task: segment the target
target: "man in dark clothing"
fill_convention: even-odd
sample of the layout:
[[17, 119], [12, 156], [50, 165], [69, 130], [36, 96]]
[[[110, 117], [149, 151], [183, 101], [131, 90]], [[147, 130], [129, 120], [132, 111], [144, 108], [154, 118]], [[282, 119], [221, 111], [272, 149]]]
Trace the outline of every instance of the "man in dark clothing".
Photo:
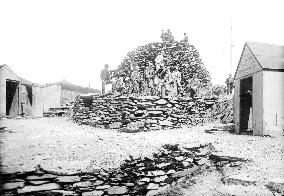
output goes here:
[[232, 94], [232, 91], [234, 87], [234, 81], [231, 74], [230, 73], [229, 78], [227, 78], [225, 82], [227, 87], [227, 94]]
[[110, 80], [110, 74], [108, 68], [109, 67], [108, 64], [105, 64], [104, 68], [101, 72], [100, 76], [102, 83], [102, 94], [106, 93], [105, 92], [105, 86]]

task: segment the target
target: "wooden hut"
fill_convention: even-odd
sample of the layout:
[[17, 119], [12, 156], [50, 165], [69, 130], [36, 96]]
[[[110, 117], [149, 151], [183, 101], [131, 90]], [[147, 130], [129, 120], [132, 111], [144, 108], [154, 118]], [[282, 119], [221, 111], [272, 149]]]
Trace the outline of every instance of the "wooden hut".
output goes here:
[[25, 116], [39, 117], [43, 116], [43, 88], [39, 85], [33, 83], [16, 75], [8, 66], [4, 64], [5, 65], [0, 65], [0, 117], [7, 116], [11, 117], [15, 117], [20, 115]]
[[284, 127], [284, 46], [261, 43], [249, 42], [244, 45], [242, 54], [234, 77], [235, 81], [234, 100], [234, 119], [236, 127], [236, 132], [241, 134], [241, 133], [257, 135], [283, 135]]

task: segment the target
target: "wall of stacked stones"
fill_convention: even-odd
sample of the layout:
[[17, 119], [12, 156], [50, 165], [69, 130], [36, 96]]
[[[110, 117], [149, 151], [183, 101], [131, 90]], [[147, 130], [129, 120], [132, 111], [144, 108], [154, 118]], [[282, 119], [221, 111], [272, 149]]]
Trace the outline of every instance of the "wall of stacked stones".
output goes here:
[[162, 98], [157, 96], [137, 97], [129, 97], [121, 96], [115, 97], [111, 95], [104, 96], [95, 95], [93, 96], [82, 96], [78, 97], [73, 108], [72, 120], [80, 124], [85, 124], [101, 128], [112, 129], [118, 129], [124, 131], [140, 131], [157, 130], [167, 128], [179, 128], [183, 125], [194, 125], [205, 122], [210, 116], [207, 111], [217, 102], [217, 97], [199, 98], [192, 99], [190, 98], [181, 98], [171, 99], [166, 97]]
[[[0, 195], [20, 195], [24, 196], [31, 195], [46, 195], [55, 196], [60, 195], [85, 196], [128, 195], [142, 195], [151, 196], [156, 195], [160, 192], [167, 189], [186, 176], [196, 175], [206, 169], [213, 168], [219, 171], [223, 171], [222, 167], [226, 165], [226, 168], [240, 166], [245, 160], [240, 158], [220, 156], [214, 153], [214, 147], [211, 143], [203, 144], [194, 143], [182, 146], [165, 144], [159, 151], [148, 157], [141, 157], [134, 159], [130, 156], [119, 168], [106, 170], [94, 168], [87, 172], [73, 173], [60, 173], [52, 171], [47, 171], [42, 168], [38, 168], [34, 171], [22, 173], [6, 174], [0, 174], [0, 181], [3, 185], [0, 191]], [[234, 179], [227, 178], [228, 183]]]

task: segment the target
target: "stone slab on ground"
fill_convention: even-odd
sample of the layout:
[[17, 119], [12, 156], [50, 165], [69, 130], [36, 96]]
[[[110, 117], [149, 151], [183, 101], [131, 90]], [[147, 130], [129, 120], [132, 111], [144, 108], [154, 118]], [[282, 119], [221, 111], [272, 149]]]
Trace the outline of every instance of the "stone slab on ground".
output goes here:
[[58, 184], [54, 183], [48, 183], [50, 184], [45, 184], [37, 186], [33, 186], [29, 185], [30, 186], [25, 186], [22, 188], [17, 190], [18, 194], [28, 193], [40, 191], [44, 191], [51, 190], [60, 189], [60, 186]]
[[41, 176], [35, 176], [37, 175], [32, 176], [28, 176], [27, 179], [28, 180], [45, 180], [50, 179], [54, 179], [58, 176], [51, 174], [45, 174]]
[[172, 177], [174, 178], [178, 178], [183, 177], [189, 175], [190, 175], [199, 169], [197, 168], [199, 167], [194, 166], [194, 167], [188, 169], [182, 170], [184, 171], [179, 171], [173, 174]]
[[78, 196], [78, 194], [77, 193], [73, 191], [59, 190], [51, 190], [50, 192], [57, 194], [57, 193], [61, 195], [62, 196]]
[[82, 179], [78, 176], [59, 176], [55, 179], [59, 182], [64, 183], [69, 183], [78, 182]]
[[105, 193], [102, 191], [92, 191], [90, 192], [84, 192], [83, 191], [82, 196], [101, 196]]
[[159, 184], [151, 183], [147, 186], [148, 191], [149, 190], [157, 190], [159, 188]]
[[110, 187], [107, 192], [109, 195], [122, 195], [127, 193], [128, 191], [127, 187], [125, 186], [112, 186], [114, 187]]
[[268, 189], [274, 192], [276, 192], [282, 195], [284, 195], [284, 178], [274, 178], [273, 180], [272, 178], [266, 186]]
[[24, 186], [24, 182], [9, 182], [2, 185], [4, 186], [0, 187], [4, 190], [8, 190], [12, 189], [21, 188]]
[[90, 181], [85, 181], [83, 182], [78, 182], [74, 184], [73, 183], [73, 187], [88, 187], [93, 186], [93, 183]]
[[35, 185], [39, 185], [49, 183], [49, 181], [28, 181], [32, 184]]

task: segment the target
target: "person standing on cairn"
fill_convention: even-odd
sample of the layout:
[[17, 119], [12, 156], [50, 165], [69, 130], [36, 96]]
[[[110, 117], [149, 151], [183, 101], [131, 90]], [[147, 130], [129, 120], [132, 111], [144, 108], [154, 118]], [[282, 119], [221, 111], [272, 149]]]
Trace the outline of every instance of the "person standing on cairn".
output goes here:
[[102, 83], [102, 94], [105, 94], [105, 88], [106, 84], [110, 81], [110, 74], [108, 68], [109, 67], [108, 64], [105, 64], [104, 68], [101, 72], [100, 76]]
[[232, 77], [232, 74], [229, 74], [229, 76], [226, 80], [225, 82], [227, 86], [227, 94], [230, 94], [228, 95], [232, 94], [232, 91], [234, 87], [234, 81]]
[[162, 51], [161, 52], [155, 59], [156, 70], [160, 69], [160, 67], [164, 66], [164, 59], [165, 53], [166, 52]]
[[131, 84], [130, 82], [129, 92], [128, 95], [131, 95], [132, 93], [136, 94], [140, 94], [139, 93], [140, 88], [139, 90], [140, 74], [138, 68], [137, 64], [136, 66], [135, 64], [133, 67], [133, 70], [131, 74], [130, 80]]
[[172, 71], [172, 67], [167, 67], [167, 71], [164, 79], [166, 92], [166, 95], [171, 96], [172, 94], [172, 86], [173, 78]]
[[182, 89], [181, 82], [181, 74], [175, 67], [173, 73], [174, 77], [173, 75], [175, 85], [176, 97], [180, 92], [181, 94]]
[[153, 65], [150, 61], [149, 63], [145, 70], [145, 77], [148, 89], [146, 90], [148, 91], [147, 94], [149, 95], [153, 95], [154, 91], [153, 93], [154, 87], [154, 72]]
[[171, 67], [169, 71], [168, 70], [168, 75], [167, 79], [168, 79], [167, 83], [169, 94], [168, 94], [171, 98], [176, 97], [177, 97], [179, 92], [178, 89], [180, 88], [180, 84], [181, 76], [179, 71], [177, 71], [175, 67]]
[[182, 41], [182, 42], [187, 43], [188, 43], [188, 37], [186, 33], [184, 33], [184, 37]]
[[165, 79], [167, 74], [167, 70], [165, 66], [163, 65], [160, 69], [156, 71], [156, 79], [157, 91], [157, 95], [161, 96], [162, 97], [166, 96], [166, 84]]

